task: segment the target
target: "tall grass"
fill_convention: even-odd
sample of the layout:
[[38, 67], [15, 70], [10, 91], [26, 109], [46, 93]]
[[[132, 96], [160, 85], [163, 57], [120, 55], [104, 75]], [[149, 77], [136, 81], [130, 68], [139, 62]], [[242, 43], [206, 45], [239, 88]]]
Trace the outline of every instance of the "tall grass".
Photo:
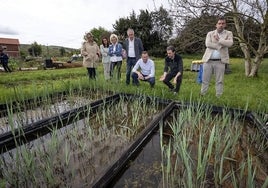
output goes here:
[[211, 111], [208, 107], [204, 110], [192, 107], [177, 110], [162, 126], [160, 134], [164, 134], [165, 130], [170, 129], [172, 133], [169, 144], [161, 143], [163, 159], [163, 171], [164, 187], [254, 187], [265, 187], [267, 184], [267, 169], [265, 165], [268, 145], [264, 142], [261, 134], [244, 120], [239, 118], [238, 113], [233, 117], [225, 111], [220, 115], [212, 115]]
[[[88, 116], [81, 120], [78, 117], [74, 122], [67, 126], [58, 130], [56, 128], [51, 130], [51, 133], [40, 138], [34, 141], [19, 147], [0, 156], [1, 173], [0, 181], [7, 187], [38, 187], [43, 184], [46, 187], [89, 187], [93, 182], [108, 166], [114, 162], [137, 135], [147, 126], [146, 122], [152, 120], [154, 115], [160, 110], [153, 106], [148, 107], [142, 96], [138, 99], [134, 98], [126, 101], [122, 99], [118, 102], [111, 104], [106, 104], [106, 108], [100, 108], [98, 112], [94, 114], [90, 114], [91, 110], [88, 105]], [[144, 101], [144, 103], [139, 103], [139, 101]], [[134, 115], [133, 112], [137, 113]]]

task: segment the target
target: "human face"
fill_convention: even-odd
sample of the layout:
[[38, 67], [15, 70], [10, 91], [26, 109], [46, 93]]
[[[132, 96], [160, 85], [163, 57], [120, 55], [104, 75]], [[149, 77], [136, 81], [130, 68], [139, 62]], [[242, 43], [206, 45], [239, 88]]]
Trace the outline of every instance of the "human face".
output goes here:
[[104, 39], [102, 40], [104, 44], [107, 44], [108, 42], [106, 38], [102, 38]]
[[176, 53], [171, 50], [167, 50], [167, 54], [169, 58], [173, 59], [175, 55], [175, 54]]
[[146, 54], [142, 54], [142, 57], [141, 57], [144, 63], [147, 63], [149, 57], [147, 53]]
[[117, 38], [116, 37], [112, 37], [111, 40], [111, 41], [114, 45], [117, 41]]
[[87, 37], [87, 41], [92, 42], [93, 40], [93, 36], [89, 35]]
[[216, 28], [219, 34], [220, 33], [224, 30], [224, 29], [226, 26], [226, 20], [218, 20], [217, 25], [216, 23]]
[[129, 31], [128, 34], [129, 39], [132, 40], [134, 39], [134, 32], [133, 31]]

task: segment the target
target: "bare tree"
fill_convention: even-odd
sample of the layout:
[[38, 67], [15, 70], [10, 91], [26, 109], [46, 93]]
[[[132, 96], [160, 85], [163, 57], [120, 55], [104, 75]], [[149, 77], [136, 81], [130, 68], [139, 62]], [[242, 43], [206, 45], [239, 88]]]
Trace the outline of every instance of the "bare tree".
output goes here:
[[[172, 12], [172, 16], [175, 18], [177, 27], [183, 29], [184, 25], [186, 21], [192, 18], [196, 18], [200, 17], [203, 13], [213, 16], [217, 15], [226, 16], [231, 19], [234, 24], [235, 31], [234, 36], [239, 42], [240, 47], [244, 55], [245, 61], [245, 75], [249, 77], [257, 76], [258, 70], [260, 66], [263, 59], [264, 55], [268, 53], [268, 36], [267, 38], [268, 30], [268, 17], [267, 10], [268, 0], [169, 0]], [[259, 45], [255, 45], [252, 42], [246, 34], [248, 27], [247, 29], [245, 22], [250, 19], [259, 29], [253, 31], [255, 37], [258, 36], [257, 41]]]

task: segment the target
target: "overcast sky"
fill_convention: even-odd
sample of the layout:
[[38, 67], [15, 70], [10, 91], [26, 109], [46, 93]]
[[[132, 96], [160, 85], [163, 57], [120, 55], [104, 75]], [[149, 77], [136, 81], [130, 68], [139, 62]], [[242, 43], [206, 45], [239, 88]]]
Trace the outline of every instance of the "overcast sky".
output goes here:
[[54, 45], [75, 48], [80, 48], [83, 38], [84, 33], [94, 28], [103, 27], [109, 31], [113, 30], [112, 25], [120, 18], [129, 16], [133, 9], [138, 15], [142, 9], [143, 10], [147, 9], [150, 11], [154, 11], [154, 7], [158, 8], [162, 5], [166, 8], [168, 8], [168, 0], [160, 1], [162, 0], [0, 0], [1, 9], [0, 10], [1, 15], [0, 24], [0, 37], [7, 38], [18, 38], [21, 44], [32, 44], [35, 40], [38, 44], [47, 45]]

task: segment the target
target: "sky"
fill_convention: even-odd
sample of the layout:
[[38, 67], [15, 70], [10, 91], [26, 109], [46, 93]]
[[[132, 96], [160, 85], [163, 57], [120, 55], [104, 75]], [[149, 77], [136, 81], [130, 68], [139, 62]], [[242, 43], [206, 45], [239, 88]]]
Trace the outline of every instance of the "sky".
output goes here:
[[31, 44], [34, 42], [44, 45], [53, 45], [74, 48], [80, 48], [85, 32], [89, 31], [94, 28], [102, 27], [110, 31], [114, 31], [112, 25], [120, 18], [125, 18], [129, 16], [133, 10], [137, 15], [142, 10], [154, 11], [156, 6], [157, 10], [162, 4], [164, 8], [169, 8], [168, 0], [160, 1], [162, 0], [0, 0], [1, 11], [0, 28], [0, 38], [12, 38], [19, 39], [21, 44]]

